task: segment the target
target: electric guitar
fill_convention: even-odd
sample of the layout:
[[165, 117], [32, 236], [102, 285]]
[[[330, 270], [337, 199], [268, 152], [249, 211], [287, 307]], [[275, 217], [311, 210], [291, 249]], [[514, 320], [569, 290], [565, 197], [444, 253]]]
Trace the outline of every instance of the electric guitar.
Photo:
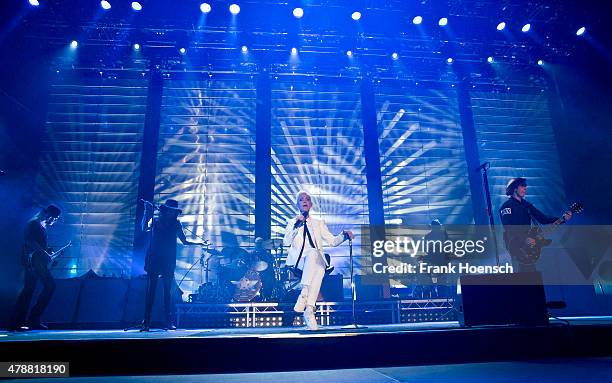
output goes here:
[[66, 249], [72, 245], [72, 241], [69, 241], [67, 244], [56, 251], [50, 252], [45, 249], [40, 248], [39, 250], [35, 250], [31, 252], [27, 255], [27, 264], [31, 266], [33, 261], [35, 262], [39, 262], [43, 264], [47, 267], [54, 262], [59, 256], [63, 255]]
[[[520, 263], [528, 265], [534, 264], [537, 262], [541, 255], [542, 248], [549, 246], [553, 240], [545, 238], [545, 235], [556, 229], [565, 222], [563, 216], [551, 224], [544, 227], [538, 226], [530, 227], [527, 237], [535, 240], [535, 244], [531, 245], [523, 242], [512, 251], [511, 255], [517, 258]], [[571, 204], [568, 211], [564, 215], [570, 212], [574, 214], [580, 213], [584, 210], [582, 205], [578, 202]]]

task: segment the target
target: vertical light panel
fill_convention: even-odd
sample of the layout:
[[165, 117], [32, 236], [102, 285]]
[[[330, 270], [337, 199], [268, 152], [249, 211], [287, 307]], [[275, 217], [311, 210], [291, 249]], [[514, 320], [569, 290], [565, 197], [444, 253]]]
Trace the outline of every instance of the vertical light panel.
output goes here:
[[438, 219], [444, 224], [468, 224], [473, 222], [471, 199], [465, 159], [462, 132], [459, 119], [456, 91], [450, 89], [444, 90], [421, 89], [402, 85], [401, 81], [390, 85], [379, 85], [375, 87], [384, 206], [386, 224], [428, 224], [434, 219]]
[[37, 182], [41, 204], [56, 203], [63, 209], [62, 219], [50, 231], [50, 242], [57, 247], [72, 239], [73, 245], [59, 260], [54, 273], [59, 277], [68, 277], [80, 275], [91, 269], [101, 275], [130, 275], [136, 201], [145, 110], [147, 94], [147, 82], [145, 78], [126, 79], [121, 76], [106, 78], [86, 72], [74, 71], [68, 76], [57, 77], [51, 87], [45, 139], [43, 143], [40, 172]]
[[[311, 80], [299, 81], [280, 78], [272, 82], [272, 236], [282, 238], [287, 221], [299, 213], [295, 205], [296, 194], [300, 189], [309, 192], [314, 200], [313, 215], [325, 220], [332, 234], [337, 234], [343, 229], [351, 229], [359, 235], [360, 225], [369, 224], [365, 164], [363, 153], [363, 134], [359, 85], [352, 80], [321, 84]], [[348, 278], [349, 250], [346, 242], [342, 247], [327, 249], [338, 272]], [[360, 237], [353, 242], [358, 274], [363, 263], [360, 257]]]
[[510, 178], [520, 176], [528, 178], [528, 199], [544, 212], [552, 215], [561, 211], [565, 197], [559, 162], [559, 158], [551, 123], [551, 119], [546, 96], [537, 89], [532, 92], [516, 93], [471, 92], [472, 106], [481, 162], [490, 161], [489, 180], [495, 221], [499, 223], [498, 210], [505, 200], [505, 185]]
[[[200, 241], [195, 234], [211, 241], [215, 249], [220, 250], [227, 247], [240, 247], [249, 251], [254, 239], [255, 159], [255, 115], [256, 93], [254, 82], [249, 76], [201, 80], [193, 79], [164, 79], [156, 183], [156, 202], [162, 203], [169, 198], [177, 199], [184, 212], [180, 219], [187, 237], [195, 241]], [[179, 245], [176, 275], [178, 283], [186, 275], [180, 289], [186, 292], [193, 291], [206, 280], [206, 272], [198, 261], [202, 253], [200, 248]], [[215, 279], [219, 268], [218, 257], [210, 260], [209, 280]]]

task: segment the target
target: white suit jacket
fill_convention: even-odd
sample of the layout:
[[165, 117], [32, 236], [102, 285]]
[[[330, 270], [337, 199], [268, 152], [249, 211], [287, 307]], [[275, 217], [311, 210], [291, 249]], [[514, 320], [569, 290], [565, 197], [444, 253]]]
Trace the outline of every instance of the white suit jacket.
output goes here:
[[[317, 252], [328, 266], [323, 253], [323, 244], [325, 243], [330, 246], [337, 246], [344, 242], [344, 235], [341, 233], [336, 236], [332, 235], [324, 221], [308, 216], [307, 221], [308, 229], [317, 250]], [[293, 218], [288, 221], [283, 242], [283, 246], [290, 246], [286, 262], [287, 266], [295, 266], [298, 259], [304, 238], [304, 224], [297, 229], [293, 229], [297, 218]], [[310, 246], [304, 248], [305, 249], [299, 264], [300, 269], [303, 264], [306, 253]], [[308, 241], [307, 236], [305, 241]]]

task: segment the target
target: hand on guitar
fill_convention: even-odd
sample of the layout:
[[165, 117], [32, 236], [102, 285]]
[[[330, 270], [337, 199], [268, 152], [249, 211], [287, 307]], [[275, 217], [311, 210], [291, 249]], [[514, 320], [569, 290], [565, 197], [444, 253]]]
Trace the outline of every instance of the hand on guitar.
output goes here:
[[572, 216], [573, 216], [572, 211], [570, 211], [566, 212], [563, 216], [563, 221], [566, 222], [570, 220], [571, 220]]

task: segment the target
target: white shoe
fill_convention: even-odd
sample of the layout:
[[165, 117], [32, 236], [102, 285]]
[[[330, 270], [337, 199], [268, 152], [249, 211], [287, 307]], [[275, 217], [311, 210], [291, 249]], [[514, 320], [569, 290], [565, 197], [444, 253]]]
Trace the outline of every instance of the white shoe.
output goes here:
[[303, 288], [294, 307], [294, 311], [297, 312], [301, 313], [305, 310], [307, 303], [307, 297], [308, 293], [307, 288]]
[[304, 312], [304, 321], [309, 331], [310, 330], [317, 330], [319, 329], [314, 312], [314, 310], [312, 306], [308, 306]]

